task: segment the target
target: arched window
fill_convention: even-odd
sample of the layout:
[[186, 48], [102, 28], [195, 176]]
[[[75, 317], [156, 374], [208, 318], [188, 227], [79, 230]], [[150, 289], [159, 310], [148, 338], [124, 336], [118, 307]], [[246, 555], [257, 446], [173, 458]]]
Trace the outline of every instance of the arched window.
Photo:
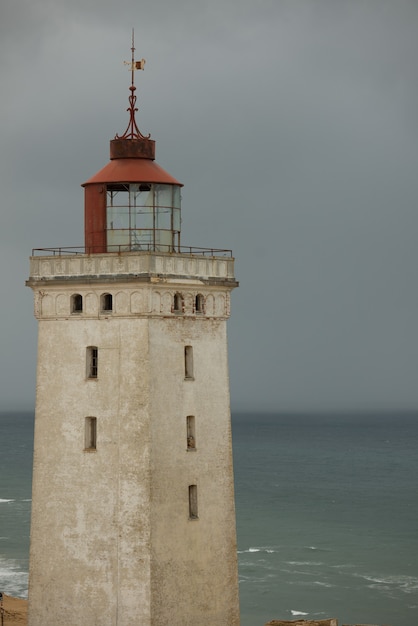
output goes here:
[[113, 310], [113, 297], [110, 293], [105, 293], [101, 295], [101, 311], [109, 312]]
[[75, 314], [80, 313], [82, 312], [83, 308], [83, 299], [81, 295], [79, 294], [73, 294], [71, 297], [71, 313]]
[[180, 293], [176, 293], [174, 294], [173, 311], [176, 313], [183, 313], [183, 298], [181, 294]]
[[198, 313], [203, 313], [204, 311], [204, 298], [202, 294], [197, 294], [195, 298], [195, 312]]

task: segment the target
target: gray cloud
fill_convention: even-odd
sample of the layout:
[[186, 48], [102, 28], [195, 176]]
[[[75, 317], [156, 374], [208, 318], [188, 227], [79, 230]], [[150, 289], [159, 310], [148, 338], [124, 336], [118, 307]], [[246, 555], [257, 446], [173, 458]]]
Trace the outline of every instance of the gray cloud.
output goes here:
[[418, 354], [416, 268], [418, 125], [417, 37], [418, 6], [415, 1], [353, 0], [224, 1], [135, 2], [7, 0], [0, 7], [0, 73], [2, 101], [0, 160], [1, 207], [0, 258], [2, 262], [1, 291], [6, 298], [0, 331], [2, 408], [33, 406], [36, 359], [36, 325], [32, 316], [31, 292], [23, 287], [31, 247], [81, 244], [83, 229], [83, 197], [80, 184], [101, 168], [108, 160], [108, 140], [125, 129], [129, 76], [121, 61], [129, 59], [131, 28], [135, 26], [137, 57], [147, 59], [146, 71], [138, 76], [140, 128], [157, 139], [157, 161], [186, 185], [183, 194], [183, 238], [184, 244], [233, 248], [241, 287], [234, 293], [229, 327], [232, 403], [234, 408], [292, 410], [417, 408], [418, 399], [416, 380]]

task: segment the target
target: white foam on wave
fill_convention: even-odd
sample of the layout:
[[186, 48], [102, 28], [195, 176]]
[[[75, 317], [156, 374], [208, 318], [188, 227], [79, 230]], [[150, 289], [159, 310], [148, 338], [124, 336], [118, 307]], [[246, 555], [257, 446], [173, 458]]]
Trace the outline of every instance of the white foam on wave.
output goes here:
[[305, 549], [314, 551], [325, 552], [333, 552], [333, 549], [331, 548], [322, 547], [314, 546], [303, 546]]
[[268, 554], [273, 554], [278, 551], [271, 548], [264, 548], [260, 547], [262, 548], [249, 548], [246, 550], [237, 550], [238, 555], [239, 554], [250, 554], [258, 552], [264, 552]]
[[392, 590], [396, 588], [405, 593], [415, 593], [418, 589], [418, 578], [405, 575], [399, 575], [379, 576], [363, 574], [355, 574], [354, 576], [361, 578], [373, 584], [367, 586], [378, 589], [380, 588], [383, 591]]
[[248, 548], [247, 550], [237, 550], [237, 554], [245, 554], [249, 553], [249, 552]]
[[[281, 568], [280, 571], [289, 574], [293, 576], [296, 574], [303, 576], [309, 577], [313, 577], [318, 574], [310, 571], [296, 570]], [[289, 578], [286, 582], [290, 585], [307, 586], [311, 586], [316, 583], [310, 579], [303, 579], [299, 578], [293, 581]]]
[[300, 615], [301, 616], [305, 616], [309, 614], [306, 612], [295, 610], [291, 610], [291, 614], [294, 616]]
[[16, 501], [13, 499], [6, 499], [0, 498], [0, 503], [8, 503]]
[[20, 568], [17, 562], [7, 559], [0, 558], [0, 589], [9, 595], [17, 597], [27, 598], [28, 580], [28, 573]]
[[265, 547], [261, 546], [263, 547], [250, 547], [246, 550], [244, 550], [238, 551], [238, 554], [247, 553], [256, 553], [260, 552], [269, 553], [276, 553], [274, 552], [278, 551], [271, 547]]
[[379, 578], [374, 577], [366, 575], [361, 575], [359, 574], [358, 576], [365, 579], [365, 580], [376, 583], [380, 583], [384, 584], [386, 583], [385, 579]]
[[320, 581], [314, 581], [314, 583], [313, 584], [327, 588], [332, 588], [336, 586], [336, 585], [333, 584]]
[[252, 586], [255, 584], [257, 585], [260, 584], [264, 585], [266, 582], [268, 577], [262, 576], [256, 576], [252, 575], [247, 577], [241, 574], [240, 573], [239, 579], [239, 583], [240, 585], [248, 583], [248, 584]]
[[304, 565], [308, 565], [319, 566], [324, 565], [323, 562], [311, 561], [286, 561], [287, 564], [292, 565], [298, 565], [296, 566]]

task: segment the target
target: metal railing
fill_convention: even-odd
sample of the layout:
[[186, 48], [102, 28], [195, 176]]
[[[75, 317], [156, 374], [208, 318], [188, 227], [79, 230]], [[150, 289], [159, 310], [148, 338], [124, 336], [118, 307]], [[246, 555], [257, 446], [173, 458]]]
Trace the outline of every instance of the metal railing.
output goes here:
[[157, 246], [143, 244], [140, 246], [114, 245], [106, 246], [106, 250], [103, 245], [85, 247], [81, 246], [69, 247], [45, 248], [36, 248], [32, 249], [32, 256], [55, 256], [78, 255], [89, 255], [113, 253], [119, 254], [128, 253], [147, 253], [180, 254], [192, 256], [227, 257], [232, 257], [232, 250], [225, 249], [205, 248], [198, 247], [180, 246], [174, 250], [172, 246], [161, 244]]

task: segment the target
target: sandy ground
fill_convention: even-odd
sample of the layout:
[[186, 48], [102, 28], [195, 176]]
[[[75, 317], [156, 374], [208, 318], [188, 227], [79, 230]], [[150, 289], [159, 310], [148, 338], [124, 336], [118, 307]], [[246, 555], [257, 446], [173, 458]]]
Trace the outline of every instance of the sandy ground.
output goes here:
[[15, 598], [3, 594], [2, 615], [0, 612], [0, 625], [3, 626], [27, 626], [27, 600]]
[[[0, 607], [0, 626], [27, 626], [27, 600], [16, 598], [3, 594], [3, 603]], [[293, 621], [289, 621], [273, 620], [264, 626], [337, 626], [337, 620], [331, 619], [330, 620], [310, 621], [301, 620]]]

